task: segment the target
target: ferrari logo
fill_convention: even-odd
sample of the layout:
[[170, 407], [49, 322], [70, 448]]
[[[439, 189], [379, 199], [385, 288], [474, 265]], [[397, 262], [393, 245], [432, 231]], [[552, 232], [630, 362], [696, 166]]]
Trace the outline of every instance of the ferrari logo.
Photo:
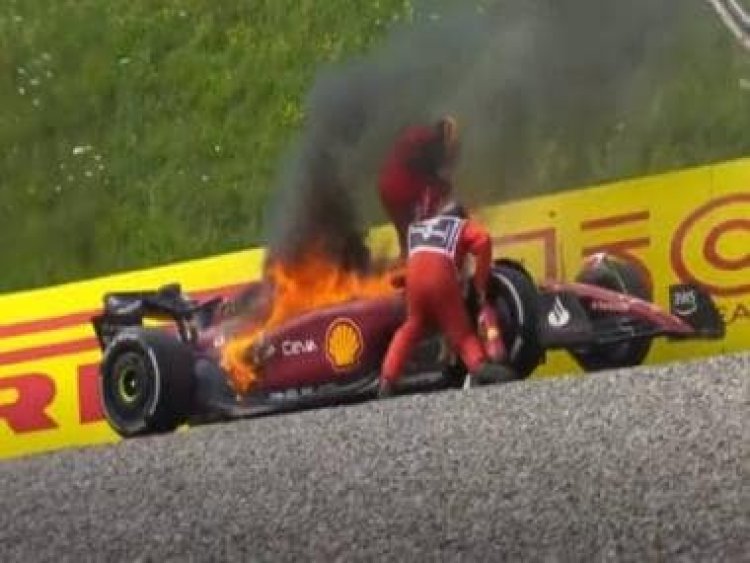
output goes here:
[[335, 369], [347, 369], [356, 365], [359, 360], [363, 350], [363, 340], [361, 332], [356, 323], [350, 319], [346, 318], [338, 318], [331, 323], [326, 334], [326, 355], [329, 361]]

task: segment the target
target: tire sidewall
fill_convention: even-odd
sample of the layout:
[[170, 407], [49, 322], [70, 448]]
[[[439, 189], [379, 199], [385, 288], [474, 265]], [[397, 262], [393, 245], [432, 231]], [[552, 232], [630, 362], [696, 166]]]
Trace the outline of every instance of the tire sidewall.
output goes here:
[[[591, 267], [582, 271], [576, 278], [578, 282], [615, 291], [651, 302], [652, 296], [648, 286], [634, 266], [625, 261], [606, 256], [602, 261]], [[614, 369], [639, 365], [644, 361], [650, 350], [651, 343], [650, 339], [633, 339], [612, 345], [601, 346], [584, 353], [578, 352], [572, 354], [581, 367], [587, 371], [598, 371], [604, 369]]]
[[[143, 341], [138, 332], [125, 330], [114, 337], [104, 354], [100, 369], [100, 389], [103, 411], [108, 422], [118, 434], [125, 436], [132, 436], [147, 432], [151, 422], [156, 416], [157, 410], [163, 400], [164, 387], [159, 366], [154, 350]], [[138, 419], [131, 422], [124, 420], [109, 404], [107, 386], [115, 384], [113, 371], [118, 359], [127, 353], [136, 353], [143, 359], [148, 371], [148, 376], [152, 378], [153, 389], [151, 394], [142, 408], [142, 413]]]
[[[499, 314], [503, 307], [514, 316], [512, 326], [501, 326], [501, 330], [506, 334], [512, 331], [512, 338], [505, 341], [510, 365], [518, 374], [520, 380], [529, 377], [544, 358], [544, 351], [539, 341], [538, 332], [538, 292], [536, 284], [529, 274], [521, 267], [514, 264], [507, 264], [501, 263], [493, 267], [492, 275], [497, 285], [494, 298]], [[501, 318], [507, 318], [507, 314], [501, 314]]]

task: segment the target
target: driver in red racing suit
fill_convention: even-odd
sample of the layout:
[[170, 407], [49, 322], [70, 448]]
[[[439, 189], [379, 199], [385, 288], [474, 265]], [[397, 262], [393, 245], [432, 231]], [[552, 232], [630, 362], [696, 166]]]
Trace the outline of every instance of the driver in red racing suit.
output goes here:
[[380, 172], [378, 187], [381, 202], [397, 232], [398, 236], [401, 258], [405, 258], [407, 253], [406, 235], [409, 224], [414, 218], [414, 212], [425, 190], [432, 190], [438, 193], [444, 191], [450, 184], [450, 174], [458, 153], [458, 128], [454, 117], [445, 116], [432, 126], [416, 125], [408, 127], [402, 132], [388, 155]]
[[[493, 361], [489, 361], [488, 351], [472, 327], [461, 290], [460, 275], [467, 254], [474, 254], [476, 263], [473, 282], [480, 304], [480, 324], [483, 316], [490, 316], [489, 322], [494, 322], [494, 309], [487, 304], [485, 297], [491, 264], [491, 237], [482, 225], [467, 217], [462, 207], [443, 193], [438, 195], [426, 189], [418, 214], [420, 218], [409, 225], [407, 238], [408, 252], [405, 295], [407, 304], [407, 319], [396, 333], [385, 356], [379, 386], [379, 398], [391, 396], [412, 350], [429, 328], [438, 328], [445, 335], [451, 347], [461, 358], [469, 372], [468, 385], [493, 381], [500, 382], [515, 379], [515, 375], [510, 368], [498, 362], [505, 359], [505, 348], [495, 349]], [[494, 346], [502, 345], [497, 326], [492, 325]]]

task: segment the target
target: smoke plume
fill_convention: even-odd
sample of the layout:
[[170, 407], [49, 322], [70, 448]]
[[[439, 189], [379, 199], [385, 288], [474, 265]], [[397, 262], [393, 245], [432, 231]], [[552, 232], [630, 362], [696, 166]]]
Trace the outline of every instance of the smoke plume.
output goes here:
[[[271, 253], [292, 260], [313, 241], [323, 244], [328, 253], [342, 264], [358, 266], [364, 253], [361, 236], [370, 221], [382, 219], [376, 192], [377, 170], [399, 129], [408, 124], [429, 121], [446, 112], [456, 115], [464, 133], [457, 187], [469, 204], [506, 199], [539, 190], [545, 180], [563, 183], [579, 179], [564, 172], [587, 161], [586, 151], [630, 113], [649, 91], [640, 74], [645, 59], [659, 57], [687, 3], [683, 0], [501, 0], [455, 9], [445, 2], [424, 4], [415, 12], [415, 21], [395, 28], [376, 51], [320, 72], [306, 103], [306, 125], [290, 156], [284, 163], [269, 231]], [[554, 178], [544, 175], [557, 162]]]

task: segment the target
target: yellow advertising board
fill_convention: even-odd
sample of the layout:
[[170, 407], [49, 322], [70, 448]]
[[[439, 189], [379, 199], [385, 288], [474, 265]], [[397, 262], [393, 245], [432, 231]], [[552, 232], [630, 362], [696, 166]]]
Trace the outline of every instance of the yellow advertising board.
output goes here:
[[[666, 306], [668, 284], [692, 280], [707, 287], [717, 301], [728, 326], [725, 340], [696, 342], [657, 342], [647, 360], [652, 363], [750, 349], [750, 158], [736, 161], [486, 208], [479, 213], [493, 230], [496, 256], [508, 256], [522, 261], [538, 279], [573, 279], [584, 256], [603, 251], [629, 258], [639, 264], [653, 284], [655, 301]], [[232, 293], [260, 274], [262, 250], [241, 252], [45, 289], [0, 296], [0, 458], [76, 446], [110, 442], [117, 439], [102, 418], [96, 369], [100, 355], [89, 321], [99, 308], [106, 291], [155, 288], [168, 282], [178, 282], [195, 297]], [[578, 370], [565, 353], [553, 353], [537, 375], [546, 376]], [[389, 245], [393, 241], [388, 228], [372, 237], [375, 246]]]
[[[648, 358], [651, 364], [681, 358], [720, 354], [750, 348], [750, 158], [727, 163], [627, 181], [485, 209], [482, 215], [496, 232], [494, 253], [521, 260], [538, 279], [573, 279], [584, 257], [602, 251], [625, 258], [639, 265], [653, 286], [655, 302], [667, 307], [669, 284], [692, 281], [708, 289], [717, 303], [727, 325], [727, 337], [719, 341], [656, 342]], [[554, 355], [538, 375], [576, 369], [575, 365], [564, 353]]]

